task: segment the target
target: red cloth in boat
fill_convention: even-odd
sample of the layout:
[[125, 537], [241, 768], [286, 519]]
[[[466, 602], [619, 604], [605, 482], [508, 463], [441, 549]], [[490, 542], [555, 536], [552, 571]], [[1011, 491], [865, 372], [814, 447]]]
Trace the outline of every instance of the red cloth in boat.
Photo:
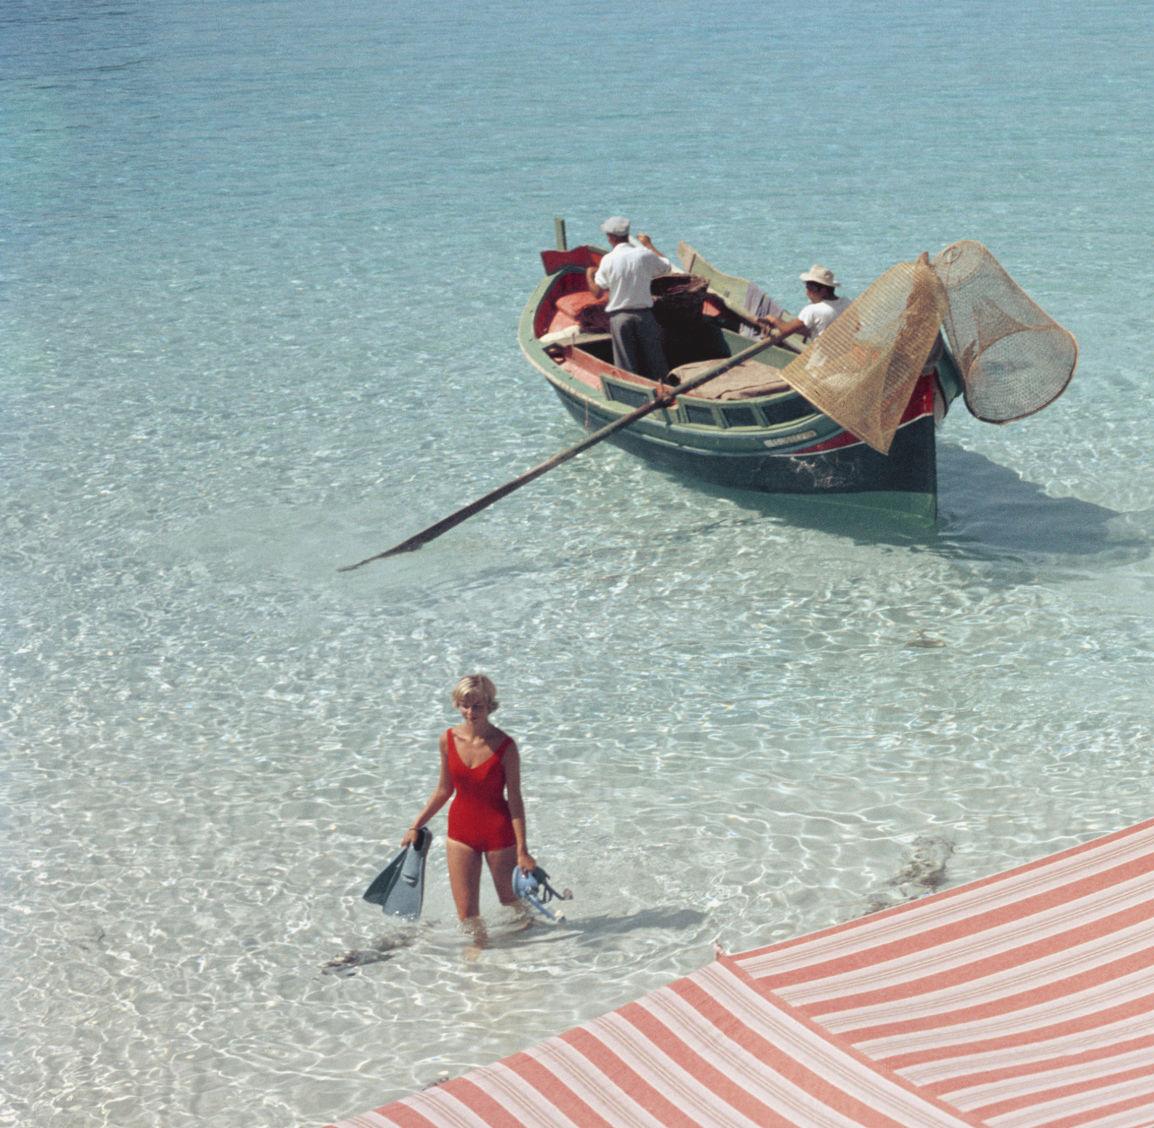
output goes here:
[[598, 333], [608, 333], [610, 330], [605, 297], [598, 298], [586, 290], [563, 295], [556, 303], [558, 309], [572, 318], [583, 332]]

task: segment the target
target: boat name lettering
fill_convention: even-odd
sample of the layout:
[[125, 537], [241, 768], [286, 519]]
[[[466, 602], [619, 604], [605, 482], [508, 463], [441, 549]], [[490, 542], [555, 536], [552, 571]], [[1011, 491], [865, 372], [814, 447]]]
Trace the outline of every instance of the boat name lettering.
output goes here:
[[809, 430], [796, 434], [779, 438], [763, 440], [763, 445], [768, 448], [789, 445], [794, 445], [799, 442], [808, 440], [816, 437], [817, 432], [813, 430]]

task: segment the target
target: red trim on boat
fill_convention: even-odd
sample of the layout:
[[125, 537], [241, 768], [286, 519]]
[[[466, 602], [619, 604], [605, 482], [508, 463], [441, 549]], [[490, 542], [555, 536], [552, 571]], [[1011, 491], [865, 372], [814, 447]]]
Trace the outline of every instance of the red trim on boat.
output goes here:
[[[927, 415], [933, 415], [937, 379], [936, 370], [921, 376], [899, 424], [900, 428]], [[863, 441], [849, 431], [843, 430], [841, 433], [817, 445], [805, 448], [804, 453], [816, 453], [851, 446]]]
[[541, 252], [541, 257], [544, 268], [545, 274], [551, 275], [568, 266], [576, 266], [583, 268], [598, 265], [603, 256], [601, 252], [587, 245], [564, 251], [556, 250], [545, 250]]

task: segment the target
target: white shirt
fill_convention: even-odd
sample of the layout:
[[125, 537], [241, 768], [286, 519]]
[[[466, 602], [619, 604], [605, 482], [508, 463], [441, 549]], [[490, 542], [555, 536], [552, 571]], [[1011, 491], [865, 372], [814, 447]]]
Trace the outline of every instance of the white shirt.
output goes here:
[[609, 291], [609, 300], [606, 307], [608, 313], [624, 309], [651, 309], [653, 302], [650, 286], [652, 279], [670, 272], [672, 267], [668, 260], [639, 245], [620, 242], [602, 258], [594, 278], [598, 286]]
[[825, 330], [850, 303], [850, 299], [842, 297], [837, 297], [809, 304], [798, 313], [798, 319], [802, 321], [806, 328], [808, 340], [812, 340]]

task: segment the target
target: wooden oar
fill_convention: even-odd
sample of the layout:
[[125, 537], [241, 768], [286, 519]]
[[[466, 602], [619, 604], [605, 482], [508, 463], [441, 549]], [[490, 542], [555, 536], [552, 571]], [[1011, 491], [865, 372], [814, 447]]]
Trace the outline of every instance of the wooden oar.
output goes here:
[[[710, 288], [706, 291], [714, 301], [720, 304], [734, 316], [738, 321], [759, 332], [765, 332], [765, 324], [759, 321], [740, 309], [736, 308], [725, 300], [724, 296]], [[780, 347], [795, 354], [800, 354], [801, 348], [793, 343], [794, 337], [784, 338], [777, 342]]]
[[776, 343], [770, 338], [756, 343], [662, 395], [604, 426], [573, 446], [555, 455], [519, 477], [486, 494], [390, 549], [338, 569], [341, 573], [351, 571], [368, 563], [418, 549], [497, 501], [654, 411], [672, 404], [677, 397], [697, 388], [721, 375]]

